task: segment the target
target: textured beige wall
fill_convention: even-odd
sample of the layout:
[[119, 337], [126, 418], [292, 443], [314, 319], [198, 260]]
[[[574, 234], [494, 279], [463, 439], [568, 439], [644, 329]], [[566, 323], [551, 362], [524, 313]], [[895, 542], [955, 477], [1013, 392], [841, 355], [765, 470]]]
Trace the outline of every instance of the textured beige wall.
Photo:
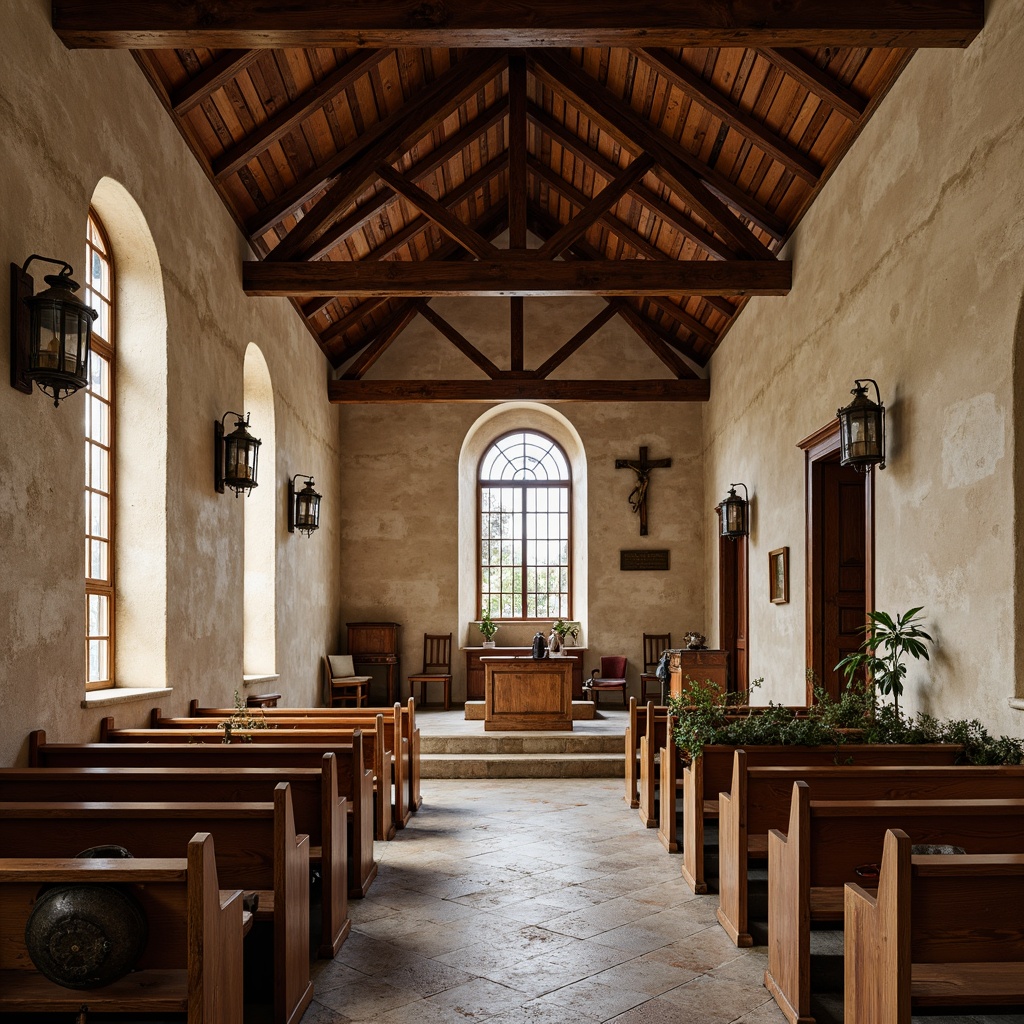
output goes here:
[[[287, 302], [247, 299], [240, 290], [240, 261], [247, 256], [245, 243], [129, 54], [65, 50], [50, 30], [46, 0], [11, 0], [0, 7], [5, 57], [0, 73], [0, 210], [0, 251], [5, 265], [37, 252], [69, 259], [81, 273], [88, 201], [104, 175], [122, 184], [138, 205], [151, 231], [162, 273], [168, 338], [166, 676], [175, 693], [160, 700], [167, 711], [182, 712], [191, 697], [228, 702], [241, 679], [243, 499], [214, 493], [212, 483], [212, 422], [243, 401], [243, 355], [250, 339], [260, 344], [274, 387], [277, 445], [276, 466], [261, 464], [261, 484], [277, 492], [277, 687], [291, 703], [311, 702], [318, 694], [318, 655], [337, 642], [340, 482], [338, 467], [338, 413], [323, 400], [327, 365]], [[80, 708], [84, 676], [84, 609], [81, 561], [83, 424], [81, 396], [56, 409], [39, 393], [28, 398], [8, 387], [8, 346], [0, 348], [0, 599], [0, 696], [5, 716], [0, 765], [22, 758], [27, 730], [41, 726], [55, 742], [93, 739], [101, 710]], [[286, 531], [285, 502], [287, 475], [312, 472], [323, 495], [323, 528], [309, 540]], [[139, 724], [150, 703], [133, 703], [112, 709], [119, 724]], [[9, 323], [9, 290], [0, 288], [0, 323]], [[139, 421], [137, 445], [144, 443], [150, 424]]]
[[[670, 630], [680, 638], [685, 629], [704, 628], [703, 553], [700, 542], [704, 510], [699, 405], [565, 403], [556, 407], [578, 432], [586, 454], [589, 531], [584, 639], [589, 649], [586, 668], [597, 667], [600, 654], [627, 654], [632, 692], [637, 693], [641, 632]], [[403, 670], [420, 670], [423, 632], [453, 632], [456, 642], [467, 635], [467, 617], [459, 612], [458, 530], [459, 458], [464, 439], [487, 406], [447, 405], [344, 408], [342, 417], [343, 537], [344, 596], [342, 621], [387, 620], [403, 623]], [[560, 376], [587, 379], [624, 375], [644, 379], [664, 375], [662, 366], [628, 328], [613, 319], [560, 369]], [[390, 380], [440, 374], [475, 378], [480, 372], [424, 321], [418, 319], [387, 351], [368, 376]], [[598, 301], [526, 300], [526, 366], [537, 365], [599, 310]], [[508, 303], [502, 300], [435, 300], [433, 306], [499, 365], [508, 365]], [[625, 500], [635, 479], [631, 473], [613, 468], [616, 457], [636, 457], [639, 444], [649, 446], [651, 458], [673, 457], [673, 467], [652, 473], [649, 536], [640, 539], [638, 521]], [[620, 572], [620, 548], [670, 548], [673, 568], [668, 572]], [[529, 643], [535, 627], [505, 625], [497, 636], [501, 643]], [[455, 699], [464, 697], [464, 658], [455, 655]], [[509, 425], [495, 425], [495, 438]]]
[[[937, 642], [930, 667], [911, 667], [908, 705], [945, 715], [975, 715], [1002, 732], [1021, 733], [1024, 715], [1007, 704], [1015, 691], [1015, 596], [1014, 407], [1015, 333], [1024, 280], [1024, 2], [1006, 0], [988, 5], [986, 29], [966, 52], [919, 51], [788, 246], [796, 271], [789, 298], [754, 300], [712, 362], [713, 389], [704, 424], [708, 504], [724, 496], [729, 480], [745, 480], [753, 494], [753, 527], [750, 543], [751, 676], [766, 676], [765, 698], [795, 702], [804, 695], [805, 573], [803, 454], [795, 444], [832, 418], [857, 377], [875, 377], [889, 412], [889, 468], [876, 474], [876, 606], [891, 611], [922, 604]], [[791, 603], [774, 607], [767, 599], [767, 551], [784, 545], [791, 546]], [[717, 548], [710, 525], [705, 534], [707, 605], [712, 608]]]

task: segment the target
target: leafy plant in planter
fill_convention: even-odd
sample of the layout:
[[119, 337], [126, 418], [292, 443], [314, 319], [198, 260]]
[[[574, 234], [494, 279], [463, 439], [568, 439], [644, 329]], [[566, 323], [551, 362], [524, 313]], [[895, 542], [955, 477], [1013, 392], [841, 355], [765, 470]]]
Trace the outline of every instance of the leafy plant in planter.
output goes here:
[[566, 643], [566, 636], [570, 637], [573, 645], [575, 645], [579, 636], [580, 628], [578, 623], [571, 621], [566, 621], [561, 618], [554, 622], [552, 627], [554, 631], [559, 637], [564, 647]]
[[489, 609], [485, 608], [482, 611], [482, 617], [478, 627], [485, 641], [489, 643], [492, 642], [495, 635], [499, 628], [498, 624], [494, 623], [490, 616]]
[[904, 660], [909, 656], [918, 659], [930, 660], [924, 641], [932, 641], [932, 636], [919, 626], [921, 607], [914, 607], [893, 619], [887, 612], [869, 611], [869, 622], [863, 629], [866, 635], [860, 650], [843, 658], [835, 667], [836, 671], [843, 670], [849, 687], [862, 669], [866, 672], [870, 687], [887, 695], [892, 692], [895, 710], [899, 713], [899, 699], [903, 694], [907, 667]]

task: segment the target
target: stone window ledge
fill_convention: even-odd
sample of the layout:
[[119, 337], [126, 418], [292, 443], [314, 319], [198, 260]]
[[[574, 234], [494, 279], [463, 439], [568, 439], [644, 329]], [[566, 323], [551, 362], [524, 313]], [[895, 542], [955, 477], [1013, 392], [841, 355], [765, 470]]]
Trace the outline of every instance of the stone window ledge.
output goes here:
[[154, 697], [172, 693], [173, 689], [169, 687], [120, 687], [90, 691], [81, 702], [81, 707], [86, 708], [102, 707], [131, 702], [149, 700]]
[[1011, 708], [1022, 711], [1024, 711], [1024, 698], [1010, 698], [1008, 702]]
[[247, 675], [243, 676], [243, 686], [246, 687], [268, 683], [276, 682], [280, 679], [280, 675], [276, 673], [269, 673], [267, 674], [261, 674]]

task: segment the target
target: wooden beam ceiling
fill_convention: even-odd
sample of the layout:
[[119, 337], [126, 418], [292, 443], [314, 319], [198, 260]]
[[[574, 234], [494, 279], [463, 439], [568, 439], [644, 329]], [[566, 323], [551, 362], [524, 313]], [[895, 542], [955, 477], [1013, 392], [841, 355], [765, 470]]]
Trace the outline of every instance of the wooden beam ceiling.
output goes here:
[[377, 0], [286, 0], [273, 4], [254, 4], [249, 0], [139, 0], [52, 0], [52, 25], [67, 47], [157, 49], [161, 48], [400, 47], [492, 46], [511, 47], [633, 46], [898, 47], [965, 47], [984, 26], [984, 0], [915, 0], [911, 3], [888, 0], [735, 0], [727, 4], [696, 0], [650, 0], [632, 4], [614, 0], [587, 0], [586, 4], [559, 0], [520, 0], [513, 4], [498, 4], [490, 0], [447, 0], [443, 3], [382, 3]]
[[402, 297], [439, 296], [554, 296], [573, 297], [593, 295], [624, 296], [660, 295], [786, 295], [792, 286], [792, 263], [780, 260], [702, 261], [605, 260], [585, 263], [540, 260], [533, 256], [508, 255], [498, 259], [456, 264], [433, 262], [336, 262], [292, 263], [247, 261], [243, 265], [243, 288], [249, 296], [283, 296], [296, 298], [335, 295], [366, 298], [383, 295]]

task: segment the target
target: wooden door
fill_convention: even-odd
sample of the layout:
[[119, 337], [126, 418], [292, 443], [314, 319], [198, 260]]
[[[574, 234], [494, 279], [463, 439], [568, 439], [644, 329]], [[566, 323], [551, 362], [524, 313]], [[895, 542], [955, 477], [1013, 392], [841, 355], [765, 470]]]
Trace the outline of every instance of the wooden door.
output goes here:
[[748, 656], [747, 639], [748, 610], [747, 537], [730, 539], [719, 536], [719, 615], [720, 647], [728, 653], [729, 673], [729, 691], [745, 690], [748, 686]]
[[864, 475], [851, 468], [830, 461], [823, 464], [822, 578], [821, 582], [823, 682], [830, 695], [837, 697], [845, 685], [845, 678], [833, 668], [842, 658], [858, 649], [864, 637], [863, 628], [867, 615], [865, 596], [866, 549]]
[[806, 508], [807, 530], [806, 563], [807, 663], [814, 676], [807, 683], [807, 702], [812, 702], [815, 682], [832, 696], [837, 697], [845, 686], [845, 678], [833, 669], [840, 659], [860, 646], [868, 611], [874, 607], [873, 568], [873, 471], [865, 475], [839, 465], [838, 419], [799, 443], [806, 457]]

